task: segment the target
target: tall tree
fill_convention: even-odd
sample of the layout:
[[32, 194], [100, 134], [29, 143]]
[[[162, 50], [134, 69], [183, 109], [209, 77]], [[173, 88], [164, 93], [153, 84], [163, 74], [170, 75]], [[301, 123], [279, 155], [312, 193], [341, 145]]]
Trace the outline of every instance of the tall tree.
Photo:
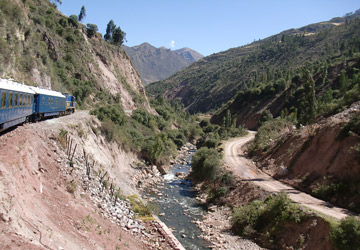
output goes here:
[[112, 39], [113, 43], [118, 45], [122, 45], [125, 39], [126, 33], [123, 31], [122, 31], [120, 27], [116, 27], [118, 28], [115, 28], [113, 32]]
[[112, 39], [113, 35], [113, 31], [115, 30], [116, 26], [116, 24], [115, 26], [113, 19], [112, 21], [111, 19], [107, 25], [106, 32], [104, 36], [105, 41], [110, 41]]
[[300, 103], [300, 107], [299, 122], [302, 124], [306, 125], [311, 123], [315, 121], [316, 115], [316, 106], [315, 87], [315, 83], [309, 70], [305, 70], [303, 74], [304, 88], [302, 99]]
[[81, 6], [83, 7], [81, 8], [79, 16], [78, 15], [78, 20], [81, 21], [86, 17], [86, 13], [85, 6]]

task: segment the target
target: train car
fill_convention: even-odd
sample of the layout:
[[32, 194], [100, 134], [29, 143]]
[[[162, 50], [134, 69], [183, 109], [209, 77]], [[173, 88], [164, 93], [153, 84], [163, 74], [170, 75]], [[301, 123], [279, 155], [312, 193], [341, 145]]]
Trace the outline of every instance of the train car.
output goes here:
[[34, 108], [33, 103], [35, 93], [30, 87], [20, 83], [14, 82], [12, 80], [0, 79], [0, 132], [8, 128], [24, 122], [30, 121], [31, 118], [34, 112]]
[[67, 95], [69, 94], [64, 94], [66, 97], [66, 105], [65, 110], [66, 108], [66, 114], [70, 114], [75, 112], [76, 100], [75, 96]]
[[44, 89], [36, 87], [31, 87], [31, 89], [35, 92], [34, 101], [34, 120], [40, 120], [47, 117], [60, 116], [65, 114], [66, 100], [66, 96], [61, 93], [56, 91]]

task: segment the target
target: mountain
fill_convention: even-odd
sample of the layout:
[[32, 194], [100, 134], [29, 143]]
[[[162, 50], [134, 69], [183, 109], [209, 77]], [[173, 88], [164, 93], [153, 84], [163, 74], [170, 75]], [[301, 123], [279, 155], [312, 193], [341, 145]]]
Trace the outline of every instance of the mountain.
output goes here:
[[144, 84], [148, 84], [157, 81], [162, 80], [181, 70], [189, 65], [202, 58], [203, 56], [197, 52], [188, 48], [178, 49], [180, 50], [174, 50], [168, 49], [164, 47], [157, 48], [153, 46], [148, 43], [144, 43], [135, 47], [130, 47], [123, 45], [123, 47], [126, 52], [131, 59], [139, 73]]
[[138, 74], [131, 64], [130, 60], [122, 48], [104, 41], [100, 33], [92, 32], [98, 28], [92, 29], [79, 22], [76, 15], [65, 16], [58, 11], [56, 5], [48, 1], [42, 0], [17, 1], [0, 1], [0, 66], [0, 78], [12, 78], [17, 81], [74, 94], [79, 105], [83, 107], [90, 107], [104, 100], [121, 103], [124, 109], [130, 111], [140, 107], [144, 107], [149, 110], [149, 104], [142, 84]]
[[[272, 112], [279, 116], [287, 100], [289, 102], [290, 94], [302, 87], [301, 72], [307, 67], [315, 77], [317, 82], [316, 89], [316, 94], [319, 99], [329, 87], [338, 92], [339, 71], [345, 70], [347, 77], [351, 77], [351, 67], [357, 68], [359, 55], [359, 43], [360, 37], [359, 21], [360, 10], [341, 18], [335, 18], [329, 21], [310, 25], [297, 29], [292, 29], [253, 43], [208, 56], [196, 62], [187, 68], [165, 80], [150, 84], [146, 88], [148, 93], [155, 96], [162, 96], [168, 99], [180, 99], [186, 108], [192, 113], [201, 112], [218, 111], [213, 118], [214, 122], [221, 123], [228, 110], [230, 110], [232, 116], [237, 118], [237, 124], [244, 124], [254, 128], [261, 112], [272, 104]], [[323, 74], [329, 69], [332, 73], [328, 72], [325, 80]]]
[[202, 57], [203, 59], [203, 55], [195, 51], [188, 48], [181, 48], [183, 49], [175, 50], [174, 51], [174, 52], [187, 60], [192, 63], [201, 59]]

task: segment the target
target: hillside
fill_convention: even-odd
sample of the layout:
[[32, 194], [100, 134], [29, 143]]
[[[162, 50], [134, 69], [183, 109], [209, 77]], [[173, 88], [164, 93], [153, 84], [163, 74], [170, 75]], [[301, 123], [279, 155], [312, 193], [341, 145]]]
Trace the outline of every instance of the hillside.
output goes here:
[[[336, 18], [329, 21], [311, 25], [297, 29], [293, 29], [247, 45], [211, 55], [200, 60], [184, 70], [163, 81], [151, 84], [146, 87], [149, 94], [156, 96], [161, 95], [169, 99], [179, 98], [190, 112], [208, 112], [212, 110], [217, 110], [227, 103], [226, 107], [212, 120], [220, 124], [228, 108], [232, 115], [237, 117], [237, 123], [247, 124], [245, 115], [240, 113], [244, 107], [249, 110], [244, 111], [252, 116], [275, 102], [275, 98], [283, 92], [292, 82], [296, 82], [295, 76], [306, 67], [311, 68], [313, 74], [320, 74], [320, 67], [335, 67], [345, 60], [353, 59], [355, 64], [359, 54], [359, 10], [355, 14], [342, 18]], [[237, 100], [246, 92], [263, 93], [255, 98], [248, 96], [249, 100]], [[321, 95], [329, 86], [329, 83], [317, 88], [317, 96]], [[334, 71], [334, 75], [327, 74], [329, 81], [333, 82], [337, 76]], [[242, 106], [236, 106], [230, 102], [240, 102]], [[280, 107], [276, 114], [282, 112]], [[284, 99], [279, 101], [282, 106]], [[253, 109], [254, 104], [258, 109]]]
[[78, 104], [84, 107], [92, 106], [102, 100], [121, 103], [124, 109], [130, 111], [140, 107], [149, 108], [144, 89], [138, 74], [132, 65], [128, 57], [121, 47], [105, 42], [99, 33], [93, 32], [97, 29], [86, 28], [84, 24], [78, 22], [76, 14], [68, 17], [61, 14], [57, 9], [56, 5], [44, 0], [36, 0], [22, 1], [18, 0], [10, 1], [2, 0], [0, 4], [0, 65], [0, 78], [12, 78], [18, 81], [28, 84], [74, 94], [77, 98]]
[[356, 102], [347, 109], [335, 115], [325, 118], [314, 124], [306, 126], [297, 130], [290, 126], [280, 127], [271, 132], [270, 123], [275, 123], [275, 120], [265, 123], [264, 127], [260, 128], [257, 138], [250, 147], [250, 151], [259, 168], [263, 171], [283, 182], [332, 204], [346, 208], [358, 213], [360, 210], [360, 201], [357, 191], [360, 185], [359, 178], [359, 166], [360, 144], [359, 130], [360, 118], [360, 103]]
[[202, 58], [203, 56], [197, 52], [188, 48], [184, 48], [177, 50], [171, 50], [164, 47], [157, 48], [153, 46], [148, 43], [144, 43], [135, 47], [122, 46], [131, 59], [139, 73], [144, 84], [148, 84], [157, 81], [162, 80], [181, 70], [196, 61]]
[[174, 243], [161, 228], [163, 224], [153, 221], [144, 222], [135, 214], [133, 205], [129, 201], [130, 197], [139, 197], [139, 192], [137, 188], [138, 183], [145, 183], [159, 177], [159, 172], [139, 161], [135, 154], [126, 152], [115, 143], [108, 142], [103, 134], [98, 132], [101, 128], [101, 122], [86, 111], [78, 111], [71, 115], [35, 123], [27, 124], [0, 136], [1, 159], [0, 168], [0, 196], [1, 200], [0, 213], [0, 245], [2, 249], [141, 249], [180, 249], [174, 247]]

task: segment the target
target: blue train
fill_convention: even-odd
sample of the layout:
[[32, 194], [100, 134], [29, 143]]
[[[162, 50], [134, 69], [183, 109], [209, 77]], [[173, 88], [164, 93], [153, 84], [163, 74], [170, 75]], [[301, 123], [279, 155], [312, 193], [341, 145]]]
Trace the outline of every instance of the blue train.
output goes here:
[[75, 112], [76, 101], [75, 97], [67, 94], [63, 94], [59, 92], [26, 85], [12, 81], [13, 80], [0, 79], [0, 132], [8, 128], [25, 122], [36, 121], [43, 119], [42, 118], [66, 115]]

